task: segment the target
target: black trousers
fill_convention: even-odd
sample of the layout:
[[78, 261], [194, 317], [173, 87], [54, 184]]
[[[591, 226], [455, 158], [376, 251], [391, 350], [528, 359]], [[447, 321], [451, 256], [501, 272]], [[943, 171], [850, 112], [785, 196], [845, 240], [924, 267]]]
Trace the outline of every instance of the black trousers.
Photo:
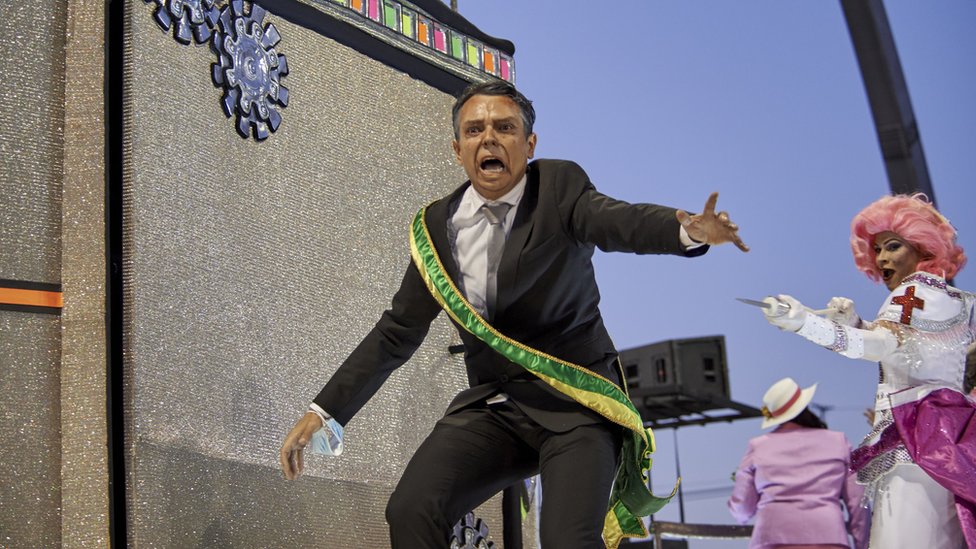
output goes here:
[[462, 516], [514, 482], [537, 473], [541, 475], [542, 503], [540, 518], [540, 535], [543, 548], [601, 549], [605, 547], [601, 536], [607, 505], [620, 451], [621, 429], [610, 422], [582, 425], [560, 434], [542, 428], [510, 401], [499, 404], [463, 409], [441, 419], [410, 461], [387, 506], [386, 513], [393, 549], [443, 549], [447, 547], [451, 529]]

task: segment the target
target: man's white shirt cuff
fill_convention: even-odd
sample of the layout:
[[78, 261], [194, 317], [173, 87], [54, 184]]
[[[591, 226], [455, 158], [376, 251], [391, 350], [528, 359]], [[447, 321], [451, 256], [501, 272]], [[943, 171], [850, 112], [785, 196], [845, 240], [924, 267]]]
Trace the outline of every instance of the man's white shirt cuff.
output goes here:
[[679, 236], [681, 244], [684, 246], [686, 250], [696, 249], [706, 244], [707, 243], [701, 242], [697, 242], [692, 239], [688, 234], [684, 226], [679, 226]]

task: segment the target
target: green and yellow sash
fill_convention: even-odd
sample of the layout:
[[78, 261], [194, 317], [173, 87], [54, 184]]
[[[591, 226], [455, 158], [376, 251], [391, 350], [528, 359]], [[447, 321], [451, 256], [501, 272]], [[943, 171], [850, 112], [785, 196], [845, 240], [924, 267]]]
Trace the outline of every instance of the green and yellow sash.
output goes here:
[[639, 414], [624, 390], [605, 378], [580, 366], [559, 359], [511, 339], [496, 330], [477, 313], [448, 276], [431, 241], [425, 220], [426, 208], [422, 208], [416, 215], [411, 226], [410, 238], [411, 256], [433, 297], [456, 323], [511, 361], [523, 367], [557, 390], [609, 420], [628, 429], [623, 439], [622, 458], [616, 476], [604, 525], [604, 539], [608, 547], [616, 548], [624, 537], [644, 537], [648, 535], [640, 517], [657, 512], [674, 496], [677, 486], [667, 498], [652, 495], [647, 486], [648, 474], [652, 462], [650, 454], [655, 450], [653, 432], [645, 428]]

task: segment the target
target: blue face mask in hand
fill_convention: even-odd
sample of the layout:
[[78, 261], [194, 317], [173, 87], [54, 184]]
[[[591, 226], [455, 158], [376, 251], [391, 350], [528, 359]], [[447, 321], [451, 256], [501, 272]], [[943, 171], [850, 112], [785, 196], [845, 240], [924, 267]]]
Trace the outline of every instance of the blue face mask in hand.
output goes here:
[[333, 456], [338, 456], [342, 454], [343, 450], [343, 428], [339, 423], [330, 417], [324, 426], [313, 433], [307, 449], [312, 453]]

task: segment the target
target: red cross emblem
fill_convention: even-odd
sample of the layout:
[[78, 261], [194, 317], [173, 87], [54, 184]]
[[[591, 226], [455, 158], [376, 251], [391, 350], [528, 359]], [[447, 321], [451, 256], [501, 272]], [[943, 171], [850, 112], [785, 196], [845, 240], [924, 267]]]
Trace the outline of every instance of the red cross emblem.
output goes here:
[[906, 290], [904, 295], [892, 298], [892, 304], [902, 305], [902, 312], [900, 320], [902, 324], [910, 325], [913, 309], [917, 308], [924, 311], [924, 300], [915, 297], [915, 286], [909, 286]]

